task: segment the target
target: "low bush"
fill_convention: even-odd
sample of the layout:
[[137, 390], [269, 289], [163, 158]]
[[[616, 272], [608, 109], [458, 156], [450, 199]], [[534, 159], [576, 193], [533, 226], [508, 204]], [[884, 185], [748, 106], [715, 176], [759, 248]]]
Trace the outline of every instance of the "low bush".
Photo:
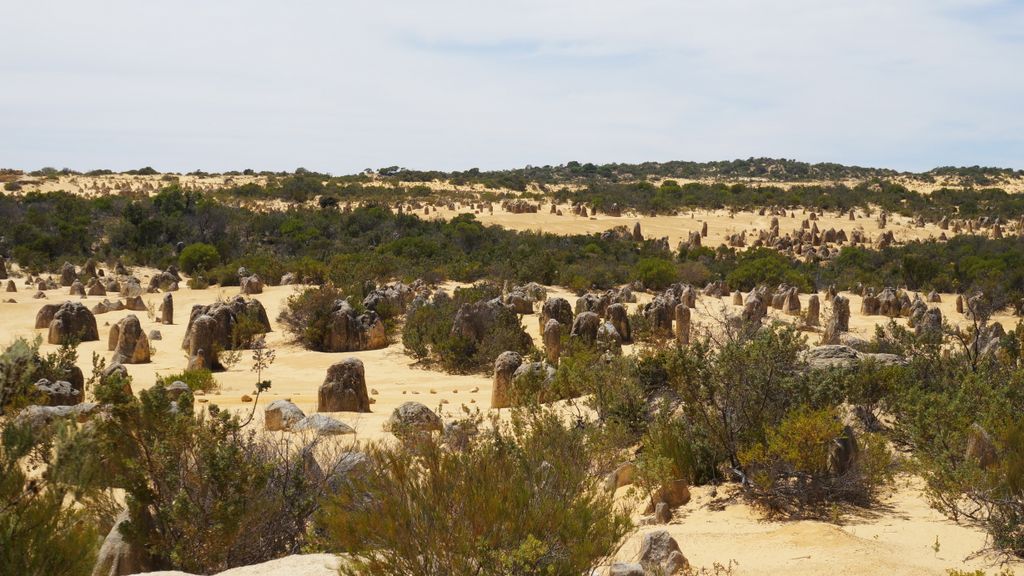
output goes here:
[[179, 266], [182, 271], [190, 275], [211, 270], [220, 262], [220, 255], [216, 247], [212, 245], [203, 243], [197, 243], [188, 245], [184, 248], [179, 256]]
[[157, 382], [162, 385], [166, 386], [176, 381], [181, 381], [188, 385], [193, 392], [197, 391], [210, 392], [216, 390], [219, 386], [211, 371], [203, 369], [187, 370], [179, 373], [158, 377]]
[[278, 321], [297, 343], [310, 350], [325, 351], [330, 336], [332, 319], [331, 313], [337, 301], [344, 299], [343, 292], [332, 284], [326, 284], [321, 286], [307, 288], [288, 297], [283, 308], [278, 317]]
[[417, 443], [415, 449], [402, 445], [380, 444], [368, 446], [366, 470], [352, 479], [319, 517], [335, 550], [349, 554], [352, 561], [341, 568], [343, 574], [377, 576], [438, 573], [492, 575], [587, 574], [612, 556], [631, 529], [629, 518], [598, 485], [598, 476], [592, 473], [592, 455], [586, 434], [547, 410], [528, 416], [521, 414], [510, 425], [497, 424], [481, 433], [462, 450], [446, 450], [436, 436]]
[[[878, 489], [892, 480], [892, 459], [882, 439], [870, 434], [855, 437], [849, 429], [845, 430], [833, 409], [817, 410], [802, 408], [789, 413], [776, 427], [769, 430], [765, 441], [751, 446], [740, 453], [739, 458], [744, 464], [748, 475], [747, 495], [771, 512], [791, 517], [822, 515], [825, 505], [844, 502], [865, 506], [871, 502]], [[838, 448], [842, 445], [857, 448]]]
[[97, 420], [89, 435], [77, 445], [77, 454], [94, 455], [104, 472], [99, 485], [124, 489], [129, 518], [122, 530], [126, 541], [149, 554], [152, 568], [209, 573], [298, 553], [307, 541], [308, 522], [319, 507], [328, 486], [328, 478], [311, 459], [315, 446], [295, 447], [244, 430], [237, 417], [210, 406], [209, 414], [195, 413], [192, 394], [185, 392], [173, 404], [161, 382], [135, 397], [123, 394], [123, 383], [116, 375], [96, 384], [96, 400], [111, 404], [110, 417]]

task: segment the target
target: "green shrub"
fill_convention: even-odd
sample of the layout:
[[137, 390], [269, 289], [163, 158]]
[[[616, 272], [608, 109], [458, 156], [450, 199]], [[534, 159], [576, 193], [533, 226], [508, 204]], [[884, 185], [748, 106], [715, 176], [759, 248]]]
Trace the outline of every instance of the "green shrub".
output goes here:
[[[203, 573], [219, 572], [232, 567], [257, 563], [299, 552], [306, 543], [308, 522], [318, 509], [327, 490], [328, 480], [310, 460], [316, 444], [301, 449], [243, 429], [238, 417], [210, 406], [209, 414], [195, 413], [193, 395], [186, 392], [177, 398], [175, 410], [162, 382], [135, 397], [123, 394], [123, 383], [116, 376], [96, 384], [97, 401], [111, 403], [110, 417], [97, 420], [88, 437], [77, 446], [79, 454], [93, 455], [104, 472], [100, 485], [124, 490], [129, 519], [123, 528], [125, 540], [148, 552], [156, 569], [171, 569]], [[328, 462], [326, 469], [331, 471], [336, 462]]]
[[203, 369], [196, 370], [187, 370], [180, 373], [158, 377], [157, 382], [166, 386], [176, 381], [181, 381], [188, 385], [191, 391], [197, 391], [210, 392], [216, 390], [219, 386], [211, 371]]
[[751, 446], [739, 454], [750, 479], [747, 493], [755, 502], [772, 512], [792, 517], [821, 515], [826, 504], [845, 502], [861, 505], [870, 504], [878, 488], [892, 481], [892, 459], [882, 439], [870, 434], [845, 439], [858, 445], [858, 455], [847, 469], [833, 458], [835, 439], [844, 437], [844, 429], [833, 409], [817, 410], [802, 408], [789, 413], [776, 427], [769, 430], [765, 441]]
[[182, 271], [190, 275], [211, 270], [220, 262], [220, 255], [216, 247], [212, 245], [203, 243], [197, 243], [188, 245], [184, 248], [179, 256], [179, 266]]
[[679, 272], [676, 267], [671, 261], [657, 258], [644, 258], [639, 261], [634, 268], [633, 273], [636, 279], [640, 280], [646, 288], [654, 290], [662, 290], [678, 280]]
[[293, 339], [307, 349], [318, 351], [326, 351], [331, 331], [332, 318], [331, 313], [337, 301], [344, 299], [343, 292], [331, 283], [316, 287], [310, 287], [288, 297], [282, 310], [279, 315], [278, 320]]
[[349, 554], [352, 561], [341, 568], [343, 574], [380, 576], [435, 573], [505, 575], [585, 574], [609, 559], [631, 529], [628, 515], [614, 504], [610, 495], [598, 488], [598, 477], [590, 472], [593, 454], [584, 431], [565, 423], [548, 410], [528, 417], [522, 415], [509, 425], [497, 424], [480, 433], [464, 450], [446, 450], [436, 436], [425, 438], [414, 446], [383, 444], [368, 445], [366, 470], [351, 478], [320, 518], [333, 549]]

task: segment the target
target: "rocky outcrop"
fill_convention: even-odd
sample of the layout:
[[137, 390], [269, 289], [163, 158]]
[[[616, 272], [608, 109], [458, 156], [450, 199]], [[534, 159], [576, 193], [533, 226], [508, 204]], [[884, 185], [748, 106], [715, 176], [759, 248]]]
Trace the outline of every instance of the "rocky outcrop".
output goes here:
[[540, 327], [542, 331], [549, 320], [554, 319], [564, 326], [571, 326], [573, 322], [573, 308], [565, 298], [556, 297], [546, 299], [541, 307], [540, 320]]
[[291, 426], [306, 417], [302, 410], [296, 405], [288, 400], [280, 399], [272, 402], [265, 408], [264, 413], [265, 429], [268, 431], [287, 431], [291, 429]]
[[370, 412], [370, 403], [365, 380], [365, 370], [362, 361], [353, 357], [334, 364], [328, 368], [327, 375], [318, 392], [318, 412]]
[[400, 437], [410, 434], [427, 433], [436, 431], [440, 432], [443, 427], [440, 417], [424, 404], [417, 402], [404, 402], [395, 409], [385, 424], [385, 429], [395, 435]]
[[[196, 305], [192, 308], [182, 348], [189, 351], [190, 359], [198, 349], [204, 350], [209, 361], [214, 361], [213, 368], [207, 365], [207, 369], [223, 369], [216, 359], [214, 351], [229, 350], [248, 347], [252, 342], [240, 341], [235, 329], [244, 320], [255, 333], [265, 333], [271, 331], [270, 323], [265, 310], [261, 303], [255, 299], [247, 300], [240, 295], [232, 299], [208, 305]], [[208, 317], [209, 321], [204, 321], [198, 331], [196, 325], [199, 320]]]
[[84, 391], [82, 386], [77, 387], [70, 382], [60, 380], [52, 382], [44, 378], [37, 381], [34, 385], [35, 392], [41, 403], [46, 406], [72, 406], [81, 403], [84, 395]]
[[324, 351], [329, 352], [345, 352], [377, 349], [387, 347], [387, 334], [383, 322], [375, 312], [369, 311], [359, 315], [345, 299], [339, 299], [335, 303], [330, 314], [331, 318]]
[[496, 409], [509, 407], [511, 405], [512, 383], [513, 374], [523, 364], [523, 358], [519, 353], [512, 351], [507, 351], [500, 354], [495, 360], [491, 402], [491, 407]]
[[601, 323], [599, 316], [593, 312], [582, 312], [573, 320], [570, 335], [573, 338], [577, 338], [587, 345], [593, 345], [597, 339], [597, 333]]
[[906, 360], [898, 355], [879, 353], [868, 353], [860, 352], [851, 347], [843, 345], [821, 345], [809, 349], [802, 354], [803, 359], [811, 369], [849, 368], [863, 361], [871, 361], [885, 365], [906, 365]]
[[[53, 319], [49, 322], [47, 342], [51, 344], [61, 345], [71, 342], [83, 342], [100, 340], [95, 318], [91, 311], [79, 302], [65, 302], [59, 306], [53, 315]], [[39, 319], [37, 314], [37, 324]]]
[[644, 534], [639, 555], [639, 562], [648, 572], [667, 575], [682, 574], [689, 564], [675, 540], [667, 531], [662, 530]]
[[240, 289], [241, 293], [246, 295], [261, 294], [264, 288], [264, 284], [258, 275], [255, 274], [247, 276], [240, 279]]
[[108, 350], [115, 352], [110, 362], [116, 364], [135, 364], [148, 363], [150, 359], [150, 346], [148, 338], [141, 326], [139, 319], [131, 313], [119, 321], [111, 327], [108, 342]]
[[123, 525], [129, 521], [128, 511], [124, 510], [118, 515], [112, 528], [104, 540], [97, 557], [91, 576], [127, 576], [133, 574], [148, 572], [155, 566], [142, 549], [129, 543], [124, 537], [121, 531]]

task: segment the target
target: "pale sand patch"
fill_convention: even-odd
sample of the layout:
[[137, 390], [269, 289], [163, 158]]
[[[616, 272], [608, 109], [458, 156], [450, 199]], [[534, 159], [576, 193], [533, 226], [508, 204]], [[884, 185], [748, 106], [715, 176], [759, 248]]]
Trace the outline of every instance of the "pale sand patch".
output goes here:
[[[690, 232], [699, 232], [706, 221], [708, 225], [708, 236], [702, 239], [702, 245], [713, 249], [727, 242], [730, 235], [746, 232], [746, 246], [752, 246], [759, 230], [769, 230], [773, 216], [769, 214], [762, 216], [753, 211], [739, 211], [694, 209], [678, 215], [660, 215], [656, 216], [628, 214], [616, 217], [601, 213], [596, 216], [583, 217], [574, 215], [568, 205], [557, 205], [563, 215], [549, 214], [550, 203], [544, 203], [539, 213], [514, 214], [506, 211], [496, 204], [493, 214], [486, 211], [474, 215], [477, 220], [486, 225], [496, 224], [511, 230], [530, 231], [563, 235], [602, 233], [618, 226], [626, 226], [631, 232], [635, 223], [640, 222], [642, 235], [647, 239], [668, 238], [670, 250], [675, 250], [679, 242], [687, 241]], [[947, 237], [955, 236], [951, 230], [943, 231], [933, 222], [917, 228], [911, 218], [891, 214], [884, 229], [879, 226], [877, 209], [870, 217], [858, 209], [855, 221], [850, 221], [846, 215], [837, 216], [833, 211], [817, 217], [816, 225], [821, 233], [831, 228], [846, 231], [848, 238], [854, 230], [861, 230], [872, 243], [884, 232], [891, 230], [898, 243], [916, 240], [938, 239], [944, 231]], [[809, 211], [798, 209], [778, 217], [781, 236], [801, 230], [801, 222], [809, 217]], [[416, 213], [421, 217], [447, 220], [469, 211], [465, 208], [450, 210], [446, 207], [431, 208], [429, 215], [424, 216], [421, 210]]]

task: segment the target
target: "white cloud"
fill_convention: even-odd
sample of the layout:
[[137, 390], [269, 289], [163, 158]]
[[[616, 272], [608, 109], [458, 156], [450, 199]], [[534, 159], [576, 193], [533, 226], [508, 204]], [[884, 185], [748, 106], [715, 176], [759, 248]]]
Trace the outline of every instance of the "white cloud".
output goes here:
[[989, 0], [875, 0], [824, 2], [811, 0], [684, 2], [582, 0], [335, 2], [201, 1], [84, 3], [65, 0], [24, 3], [5, 8], [5, 29], [0, 38], [0, 154], [4, 165], [32, 168], [43, 165], [126, 168], [150, 164], [162, 169], [293, 168], [300, 165], [339, 173], [392, 164], [423, 168], [509, 167], [579, 160], [600, 162], [681, 159], [705, 160], [764, 155], [919, 169], [945, 164], [993, 164], [1024, 168], [1024, 118], [1021, 114], [1024, 12], [1018, 3]]

